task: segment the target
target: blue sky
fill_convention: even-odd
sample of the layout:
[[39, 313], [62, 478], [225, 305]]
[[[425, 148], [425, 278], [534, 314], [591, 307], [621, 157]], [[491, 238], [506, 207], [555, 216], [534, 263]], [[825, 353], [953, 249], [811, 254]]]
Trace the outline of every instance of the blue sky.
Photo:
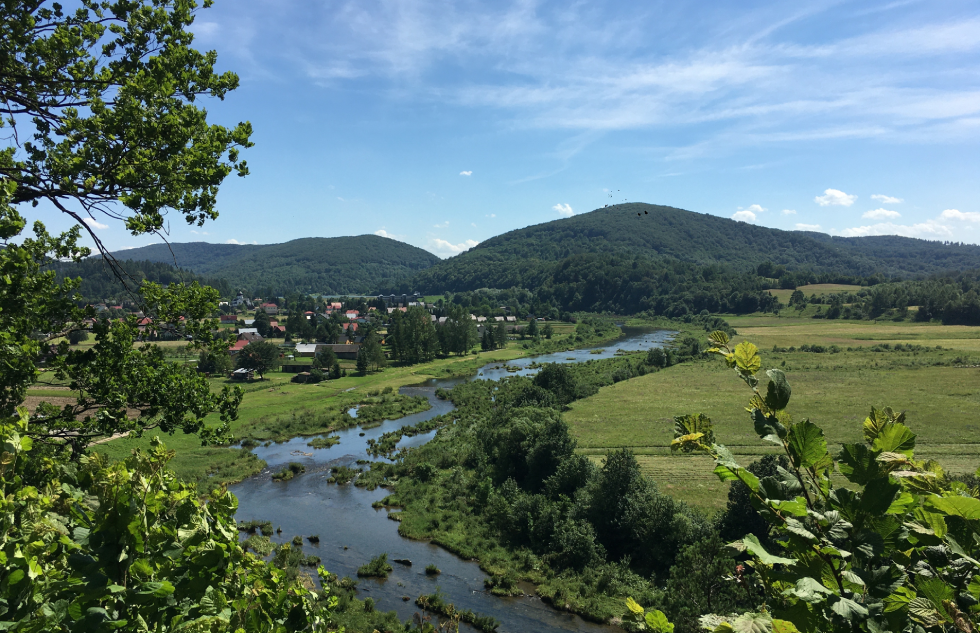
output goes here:
[[[379, 233], [449, 256], [499, 233], [626, 200], [664, 204], [784, 229], [818, 230], [839, 235], [894, 234], [980, 243], [980, 5], [976, 1], [788, 2], [497, 2], [218, 0], [194, 25], [199, 48], [218, 50], [220, 68], [238, 71], [243, 85], [223, 102], [206, 103], [215, 122], [252, 121], [256, 146], [245, 154], [252, 176], [228, 179], [219, 197], [220, 220], [192, 230], [173, 219], [171, 241], [274, 243], [301, 237]], [[121, 226], [102, 219], [106, 244], [115, 249], [143, 245], [149, 239], [129, 237]]]

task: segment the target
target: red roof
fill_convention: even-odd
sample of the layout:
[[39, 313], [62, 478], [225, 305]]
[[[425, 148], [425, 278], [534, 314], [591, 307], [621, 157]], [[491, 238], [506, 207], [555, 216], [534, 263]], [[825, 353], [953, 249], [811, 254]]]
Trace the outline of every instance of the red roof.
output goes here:
[[239, 340], [227, 350], [230, 352], [235, 351], [235, 352], [240, 351], [251, 342], [247, 340]]
[[235, 315], [221, 315], [220, 320], [222, 323], [227, 322], [237, 322], [239, 316]]
[[152, 319], [148, 317], [144, 317], [138, 321], [138, 325], [141, 326], [145, 326], [153, 323]]
[[346, 330], [350, 327], [356, 332], [358, 328], [358, 324], [356, 323], [344, 323], [342, 324], [341, 324], [343, 329]]
[[262, 308], [269, 307], [278, 307], [276, 304], [272, 303], [262, 303], [260, 307], [264, 307]]

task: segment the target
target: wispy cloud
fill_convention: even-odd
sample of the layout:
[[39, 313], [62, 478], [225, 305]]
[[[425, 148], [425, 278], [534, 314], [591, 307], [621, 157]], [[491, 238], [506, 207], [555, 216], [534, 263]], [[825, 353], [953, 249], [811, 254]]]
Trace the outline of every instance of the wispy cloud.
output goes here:
[[880, 194], [874, 194], [869, 197], [874, 200], [878, 201], [884, 204], [898, 204], [903, 202], [903, 199], [886, 195]]
[[769, 210], [758, 204], [753, 204], [748, 207], [744, 210], [754, 213], [752, 214], [759, 214], [764, 213]]
[[566, 204], [558, 203], [551, 208], [559, 213], [558, 214], [564, 217], [572, 217], [575, 213], [570, 204]]
[[890, 235], [927, 239], [945, 239], [953, 236], [953, 231], [946, 225], [931, 220], [925, 222], [908, 225], [900, 225], [889, 222], [850, 228], [839, 231], [839, 235], [847, 237]]
[[442, 223], [433, 225], [435, 229], [436, 228], [447, 228], [449, 225], [449, 221], [447, 220]]
[[820, 231], [822, 227], [818, 224], [814, 224], [796, 223], [795, 226], [796, 230], [805, 231]]
[[471, 176], [473, 172], [471, 170], [467, 170], [465, 171], [461, 171], [460, 174], [462, 176]]
[[391, 233], [387, 231], [383, 228], [382, 228], [374, 232], [374, 236], [375, 235], [395, 240], [404, 241], [405, 237], [404, 235], [399, 235]]
[[783, 209], [781, 213], [784, 215], [796, 215], [798, 211], [791, 209]]
[[92, 228], [100, 230], [104, 230], [109, 228], [109, 226], [105, 224], [99, 222], [92, 218], [86, 217], [82, 219], [86, 224]]
[[732, 216], [732, 219], [739, 221], [752, 223], [757, 220], [756, 214], [751, 211], [747, 210], [736, 211]]
[[[225, 241], [225, 244], [244, 245], [249, 245], [249, 243], [247, 242], [243, 242], [239, 241], [236, 239], [229, 239]], [[253, 240], [252, 245], [258, 244], [256, 243], [258, 242]]]
[[892, 210], [888, 210], [883, 208], [872, 210], [870, 210], [861, 215], [863, 219], [894, 219], [902, 216], [900, 213]]
[[820, 206], [843, 206], [848, 207], [854, 204], [857, 199], [857, 195], [850, 195], [836, 189], [826, 189], [823, 196], [818, 196], [813, 199]]

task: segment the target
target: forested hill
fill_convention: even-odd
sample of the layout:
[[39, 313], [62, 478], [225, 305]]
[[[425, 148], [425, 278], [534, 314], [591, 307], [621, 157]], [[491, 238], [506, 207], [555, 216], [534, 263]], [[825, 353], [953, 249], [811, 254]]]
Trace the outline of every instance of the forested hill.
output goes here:
[[231, 288], [224, 279], [201, 276], [185, 271], [178, 270], [171, 265], [161, 262], [121, 260], [119, 264], [130, 288], [126, 288], [100, 258], [88, 258], [78, 262], [57, 262], [52, 265], [59, 282], [66, 277], [83, 279], [79, 292], [85, 301], [91, 303], [105, 302], [112, 303], [122, 303], [133, 299], [131, 292], [139, 287], [140, 283], [145, 280], [166, 286], [172, 283], [191, 283], [195, 281], [213, 287], [226, 296], [231, 292]]
[[225, 278], [233, 288], [244, 288], [256, 295], [265, 296], [290, 292], [309, 292], [329, 294], [352, 294], [373, 293], [383, 288], [396, 287], [411, 276], [440, 261], [438, 257], [422, 249], [394, 240], [374, 235], [325, 238], [303, 238], [280, 244], [256, 245], [213, 244], [202, 242], [158, 244], [114, 254], [118, 257], [169, 263], [205, 276]]
[[769, 260], [790, 270], [866, 277], [877, 273], [887, 278], [904, 278], [947, 271], [980, 268], [980, 246], [946, 244], [896, 236], [845, 238], [816, 233], [773, 229], [670, 207], [631, 202], [513, 231], [487, 240], [467, 252], [441, 262], [415, 277], [416, 289], [427, 292], [484, 288], [537, 287], [554, 272], [556, 264], [573, 256], [586, 254], [673, 261], [704, 265], [721, 264], [727, 273], [753, 272], [758, 265]]

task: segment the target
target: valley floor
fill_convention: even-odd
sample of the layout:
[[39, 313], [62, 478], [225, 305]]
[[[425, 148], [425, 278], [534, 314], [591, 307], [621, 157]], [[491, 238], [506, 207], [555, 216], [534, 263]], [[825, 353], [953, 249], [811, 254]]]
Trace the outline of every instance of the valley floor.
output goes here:
[[[907, 411], [907, 423], [918, 436], [917, 458], [936, 459], [951, 473], [973, 473], [980, 464], [980, 426], [975, 415], [980, 403], [980, 328], [904, 323], [849, 322], [765, 316], [725, 317], [739, 331], [734, 341], [750, 340], [760, 348], [764, 368], [783, 368], [794, 391], [790, 409], [795, 419], [810, 418], [825, 430], [831, 443], [856, 440], [871, 406]], [[625, 446], [633, 448], [643, 469], [664, 491], [710, 512], [724, 508], [728, 486], [718, 481], [708, 457], [670, 454], [674, 415], [705, 412], [714, 422], [717, 441], [728, 446], [746, 464], [770, 450], [755, 434], [745, 409], [752, 392], [716, 356], [605, 387], [592, 397], [574, 402], [565, 417], [578, 441], [579, 450], [600, 462], [609, 450]], [[800, 351], [801, 345], [816, 346], [824, 351]]]

